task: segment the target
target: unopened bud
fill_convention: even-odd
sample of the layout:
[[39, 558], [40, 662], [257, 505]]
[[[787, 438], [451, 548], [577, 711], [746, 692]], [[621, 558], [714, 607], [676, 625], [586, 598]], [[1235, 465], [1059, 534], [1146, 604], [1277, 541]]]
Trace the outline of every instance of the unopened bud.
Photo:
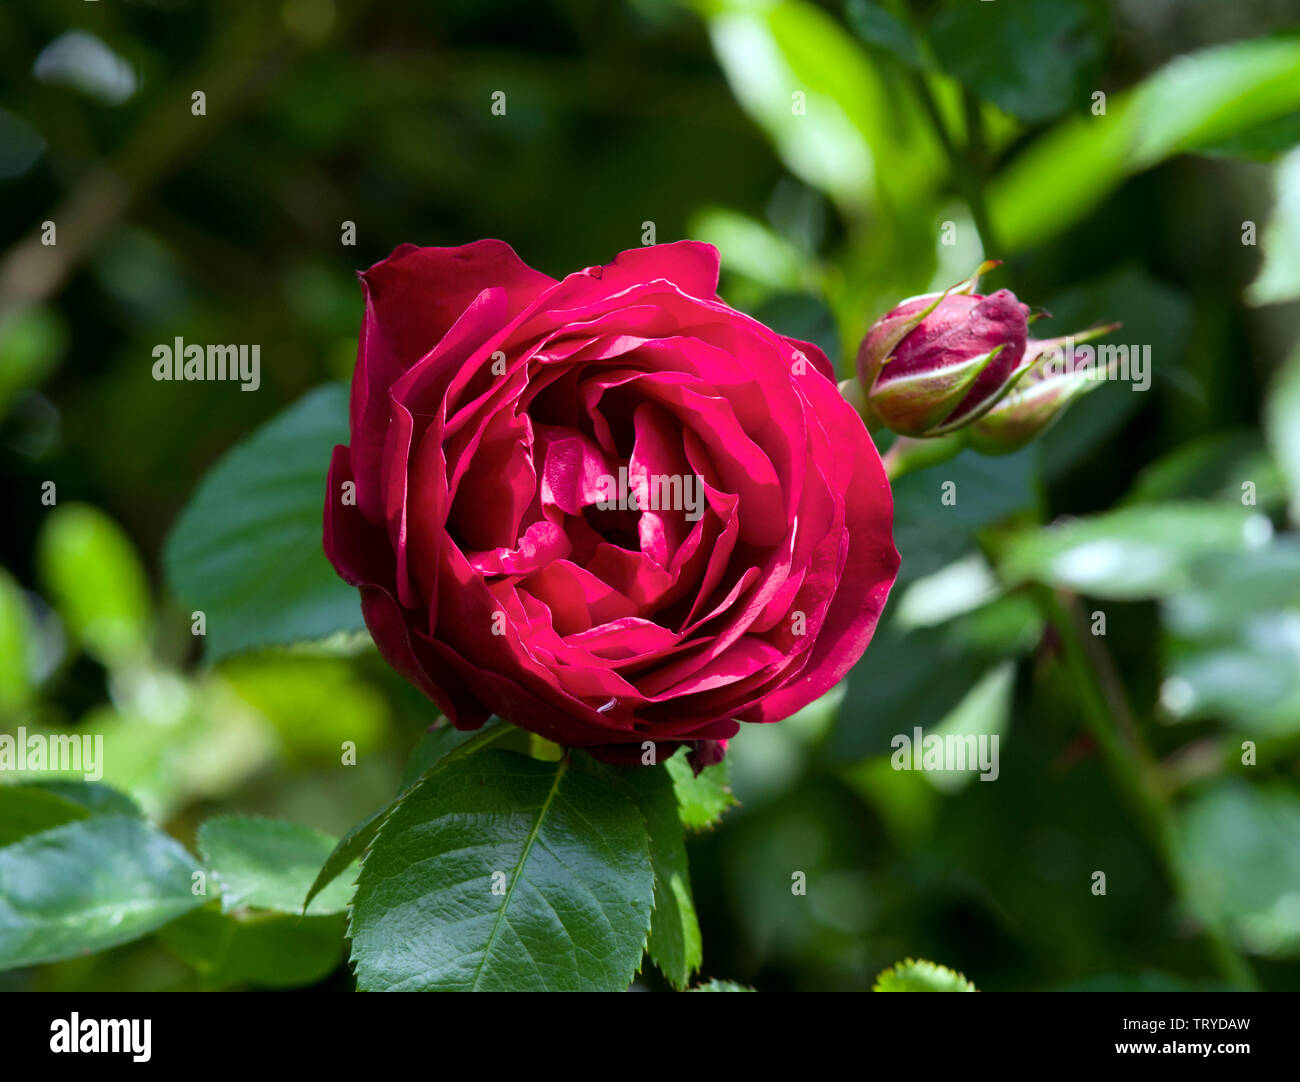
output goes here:
[[858, 353], [858, 377], [868, 403], [883, 423], [895, 432], [912, 437], [941, 436], [969, 424], [992, 408], [1025, 372], [1029, 309], [1005, 288], [987, 296], [976, 293], [979, 276], [997, 263], [988, 262], [970, 278], [943, 293], [925, 295], [904, 301], [872, 326]]

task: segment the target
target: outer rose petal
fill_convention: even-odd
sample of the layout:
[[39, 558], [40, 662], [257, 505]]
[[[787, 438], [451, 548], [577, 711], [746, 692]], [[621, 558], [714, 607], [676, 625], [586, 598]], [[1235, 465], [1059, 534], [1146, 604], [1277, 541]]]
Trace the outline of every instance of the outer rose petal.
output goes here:
[[[353, 448], [366, 478], [379, 462], [388, 421], [389, 389], [414, 364], [437, 345], [484, 288], [503, 288], [507, 297], [507, 319], [555, 284], [553, 279], [524, 265], [509, 245], [494, 239], [451, 248], [422, 248], [409, 244], [400, 245], [391, 255], [360, 274], [366, 305], [353, 378], [350, 415]], [[368, 517], [377, 518], [378, 495], [370, 485], [359, 485], [359, 500]]]

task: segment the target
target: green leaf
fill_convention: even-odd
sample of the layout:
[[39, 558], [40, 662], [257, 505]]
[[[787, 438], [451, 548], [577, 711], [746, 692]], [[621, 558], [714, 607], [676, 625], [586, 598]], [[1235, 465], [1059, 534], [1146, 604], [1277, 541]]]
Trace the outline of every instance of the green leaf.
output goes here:
[[[1293, 636], [1290, 642], [1280, 636], [1297, 628], [1297, 612], [1288, 613], [1290, 623], [1272, 625], [1278, 637], [1272, 641], [1238, 643], [1178, 650], [1168, 666], [1166, 678], [1161, 687], [1161, 707], [1175, 720], [1223, 719], [1236, 725], [1242, 732], [1256, 738], [1300, 733], [1300, 659]], [[1255, 626], [1267, 629], [1269, 623], [1260, 619]]]
[[1179, 836], [1192, 907], [1200, 918], [1225, 922], [1230, 934], [1245, 949], [1255, 953], [1293, 957], [1300, 956], [1300, 910], [1296, 892], [1300, 877], [1300, 801], [1292, 789], [1253, 787], [1239, 780], [1224, 780], [1198, 795], [1181, 813]]
[[204, 902], [203, 897], [192, 893], [192, 877], [198, 863], [174, 840], [142, 819], [124, 816], [99, 816], [72, 822], [30, 836], [0, 850], [0, 970], [76, 957], [138, 939]]
[[354, 631], [363, 627], [357, 591], [338, 578], [324, 555], [321, 540], [326, 481], [333, 446], [347, 440], [348, 396], [342, 385], [326, 385], [308, 394], [222, 458], [206, 477], [174, 527], [163, 554], [167, 578], [177, 595], [188, 605], [206, 614], [207, 657], [215, 659], [259, 646], [323, 638], [341, 630]]
[[[197, 846], [221, 891], [222, 909], [227, 912], [245, 907], [300, 914], [305, 896], [336, 843], [333, 837], [304, 826], [276, 820], [238, 816], [225, 816], [207, 820], [198, 830]], [[314, 915], [342, 912], [347, 906], [352, 884], [339, 882], [320, 892], [309, 911]]]
[[60, 635], [54, 630], [58, 620], [51, 618], [40, 620], [33, 611], [25, 592], [4, 569], [0, 566], [0, 718], [18, 720], [23, 718], [23, 709], [30, 705], [40, 682], [59, 662], [62, 653]]
[[1054, 0], [1050, 3], [1019, 4], [1012, 16], [990, 4], [968, 3], [953, 6], [935, 17], [928, 38], [939, 66], [983, 98], [1024, 121], [1039, 122], [1087, 105], [1087, 75], [1100, 54], [1100, 41], [1088, 8], [1077, 0]]
[[695, 831], [712, 828], [728, 808], [738, 803], [731, 790], [729, 776], [729, 760], [724, 758], [720, 763], [705, 767], [697, 776], [688, 761], [685, 750], [680, 750], [664, 763], [672, 780], [678, 804], [679, 815], [684, 826]]
[[1300, 349], [1295, 349], [1275, 380], [1268, 396], [1265, 408], [1265, 431], [1272, 451], [1283, 473], [1289, 494], [1291, 520], [1300, 526]]
[[1275, 200], [1273, 212], [1259, 239], [1263, 252], [1263, 262], [1258, 275], [1247, 291], [1247, 301], [1253, 305], [1275, 304], [1300, 299], [1300, 148], [1289, 153], [1275, 168]]
[[1172, 503], [1126, 507], [1115, 511], [1023, 533], [1009, 541], [1000, 570], [1010, 584], [1033, 581], [1105, 599], [1130, 600], [1165, 596], [1192, 584], [1191, 564], [1207, 554], [1240, 555], [1259, 550], [1272, 534], [1269, 520], [1245, 507], [1229, 505]]
[[1001, 593], [1001, 587], [985, 557], [980, 552], [973, 552], [944, 568], [911, 583], [898, 597], [893, 609], [898, 626], [905, 630], [935, 626], [972, 611], [993, 600]]
[[185, 915], [160, 930], [157, 937], [179, 958], [196, 970], [206, 991], [249, 985], [268, 988], [293, 988], [315, 984], [327, 977], [343, 959], [345, 920], [342, 914], [302, 918], [273, 912], [224, 913], [214, 903]]
[[880, 973], [872, 990], [876, 992], [975, 992], [975, 986], [961, 974], [943, 966], [924, 960], [914, 960], [909, 958]]
[[1300, 108], [1300, 38], [1277, 37], [1233, 42], [1179, 57], [1130, 91], [1109, 95], [1104, 116], [1084, 114], [1064, 122], [1033, 144], [996, 178], [988, 193], [989, 211], [996, 234], [1010, 253], [1041, 242], [1078, 220], [1133, 173], [1140, 172], [1177, 153], [1215, 144]]
[[38, 536], [36, 557], [41, 577], [67, 629], [98, 659], [109, 667], [136, 660], [147, 651], [151, 609], [148, 583], [139, 556], [125, 532], [103, 512], [85, 504], [65, 504], [54, 508]]
[[361, 990], [623, 990], [639, 967], [650, 923], [653, 883], [645, 825], [630, 795], [604, 771], [564, 761], [549, 764], [506, 752], [491, 750], [447, 760], [430, 772], [385, 821], [362, 865], [350, 921], [355, 971]]
[[666, 767], [632, 768], [620, 774], [634, 791], [648, 830], [651, 862], [654, 876], [654, 907], [647, 950], [651, 959], [675, 988], [684, 989], [702, 962], [702, 941], [692, 895], [683, 825], [679, 814], [674, 784]]
[[746, 986], [734, 981], [711, 979], [688, 990], [692, 992], [756, 992], [754, 988]]
[[982, 673], [985, 662], [940, 627], [905, 631], [892, 619], [878, 626], [869, 651], [850, 673], [848, 692], [840, 709], [840, 722], [832, 732], [830, 754], [839, 762], [887, 752], [893, 733], [908, 732], [915, 725], [930, 729], [951, 711]]
[[89, 817], [89, 812], [71, 801], [53, 793], [44, 791], [29, 785], [1, 785], [0, 790], [0, 847], [8, 845], [30, 835], [70, 822]]
[[[1252, 623], [1275, 612], [1300, 611], [1300, 541], [1290, 535], [1284, 535], [1253, 553], [1249, 560], [1227, 561], [1208, 558], [1193, 565], [1193, 585], [1167, 599], [1162, 609], [1163, 619], [1170, 633], [1182, 639], [1204, 642], [1230, 642], [1252, 633]], [[1256, 628], [1257, 637], [1264, 638], [1264, 628]]]

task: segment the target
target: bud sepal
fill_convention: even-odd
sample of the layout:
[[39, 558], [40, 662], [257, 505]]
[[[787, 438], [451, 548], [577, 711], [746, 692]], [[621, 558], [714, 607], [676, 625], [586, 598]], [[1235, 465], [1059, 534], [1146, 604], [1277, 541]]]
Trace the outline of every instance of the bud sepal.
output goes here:
[[1019, 449], [1041, 434], [1062, 415], [1071, 402], [1099, 386], [1103, 379], [1089, 367], [1068, 367], [1064, 351], [1066, 345], [1093, 340], [1119, 328], [1119, 322], [1090, 328], [1077, 334], [1044, 340], [1030, 340], [1026, 347], [1027, 371], [1011, 392], [966, 430], [971, 448], [988, 455], [1009, 454]]

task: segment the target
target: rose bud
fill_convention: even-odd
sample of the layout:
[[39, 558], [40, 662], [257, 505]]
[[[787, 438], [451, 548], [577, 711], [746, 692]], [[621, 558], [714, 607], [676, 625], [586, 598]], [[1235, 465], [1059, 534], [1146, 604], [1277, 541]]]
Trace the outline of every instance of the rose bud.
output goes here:
[[991, 408], [1024, 372], [1029, 309], [1005, 288], [987, 296], [974, 292], [980, 275], [997, 264], [987, 261], [970, 278], [942, 293], [924, 295], [904, 301], [875, 323], [863, 341], [858, 357], [858, 378], [871, 409], [887, 427], [900, 434], [913, 437], [941, 436], [967, 425]]
[[552, 741], [610, 761], [650, 765], [685, 745], [696, 767], [716, 762], [742, 723], [780, 722], [832, 688], [866, 649], [899, 566], [892, 538], [892, 498], [881, 460], [859, 415], [837, 392], [832, 366], [817, 346], [781, 335], [719, 300], [717, 250], [692, 241], [643, 247], [557, 281], [525, 265], [505, 243], [487, 240], [455, 248], [402, 247], [361, 275], [366, 307], [352, 389], [350, 445], [335, 448], [325, 508], [324, 549], [341, 576], [360, 590], [363, 616], [382, 655], [463, 731], [481, 727], [492, 714]]
[[1118, 328], [1121, 324], [1115, 323], [1089, 329], [1074, 335], [1045, 340], [1030, 340], [1025, 348], [1030, 364], [1024, 375], [1005, 397], [966, 430], [970, 444], [978, 452], [990, 455], [1011, 453], [1019, 449], [1043, 432], [1061, 415], [1073, 400], [1099, 385], [1101, 381], [1091, 365], [1079, 367], [1069, 356], [1065, 346], [1099, 337]]

